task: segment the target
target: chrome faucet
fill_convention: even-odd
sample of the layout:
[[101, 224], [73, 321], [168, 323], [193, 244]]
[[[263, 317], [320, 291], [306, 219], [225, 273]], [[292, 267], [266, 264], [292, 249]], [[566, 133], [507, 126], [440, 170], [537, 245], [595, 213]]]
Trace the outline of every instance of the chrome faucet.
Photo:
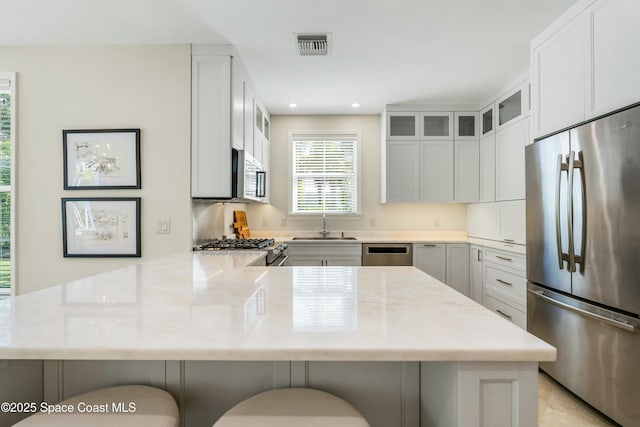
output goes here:
[[326, 214], [323, 213], [322, 220], [323, 224], [322, 225], [322, 230], [319, 231], [320, 234], [324, 237], [326, 237], [330, 232], [331, 231], [327, 228], [326, 219]]

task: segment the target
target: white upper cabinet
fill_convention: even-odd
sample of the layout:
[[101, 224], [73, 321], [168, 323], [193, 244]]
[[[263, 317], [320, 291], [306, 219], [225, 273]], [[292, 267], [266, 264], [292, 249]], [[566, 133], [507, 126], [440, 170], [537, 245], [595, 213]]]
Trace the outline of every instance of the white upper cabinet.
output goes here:
[[387, 132], [386, 136], [387, 140], [419, 140], [419, 118], [420, 114], [416, 112], [388, 112], [386, 119], [387, 121], [386, 126]]
[[532, 132], [534, 137], [539, 137], [599, 116], [640, 101], [640, 57], [637, 52], [640, 41], [640, 26], [636, 23], [640, 12], [640, 2], [636, 0], [581, 0], [531, 42], [532, 99], [533, 113]]
[[479, 146], [479, 202], [490, 202], [495, 201], [495, 134], [493, 133], [480, 139]]
[[525, 200], [518, 200], [516, 201], [507, 202], [498, 204], [500, 220], [500, 240], [510, 243], [526, 244], [526, 219]]
[[232, 139], [231, 143], [233, 148], [239, 150], [244, 150], [244, 89], [246, 78], [246, 72], [240, 63], [236, 58], [232, 58], [232, 72], [231, 76], [232, 88]]
[[529, 107], [529, 90], [528, 81], [526, 83], [519, 85], [504, 95], [496, 101], [497, 121], [496, 130], [500, 130], [528, 113]]
[[575, 18], [533, 50], [531, 61], [532, 90], [533, 122], [533, 136], [537, 137], [579, 123], [585, 119], [585, 79], [587, 66], [588, 36], [588, 23], [586, 14]]
[[457, 112], [454, 114], [455, 130], [455, 140], [479, 140], [479, 114], [476, 112]]
[[482, 138], [491, 135], [495, 132], [496, 122], [495, 108], [495, 104], [494, 103], [484, 108], [480, 113], [479, 121], [480, 129], [480, 137]]
[[640, 0], [603, 0], [598, 2], [587, 11], [589, 19], [592, 25], [591, 32], [592, 36], [591, 85], [587, 86], [589, 98], [587, 108], [587, 117], [591, 118], [640, 101], [640, 56], [638, 52], [640, 44], [640, 26], [637, 21], [640, 16]]
[[454, 125], [453, 114], [452, 112], [422, 112], [420, 115], [420, 140], [453, 140], [454, 133], [453, 132]]
[[454, 145], [453, 141], [447, 140], [442, 141], [420, 141], [420, 201], [425, 202], [454, 202]]
[[479, 140], [466, 140], [458, 141], [456, 140], [454, 144], [455, 174], [455, 180], [454, 184], [455, 195], [454, 200], [457, 202], [478, 202], [479, 200], [479, 159]]
[[268, 166], [268, 124], [269, 114], [260, 103], [260, 128], [259, 137], [256, 141], [256, 125], [255, 106], [259, 102], [254, 94], [249, 75], [239, 59], [233, 55], [233, 50], [229, 46], [207, 45], [193, 45], [192, 50], [192, 112], [191, 116], [192, 128], [191, 144], [192, 158], [192, 175], [191, 192], [193, 198], [228, 199], [232, 197], [232, 149], [244, 150], [251, 155], [259, 155], [258, 160]]
[[245, 151], [252, 156], [254, 155], [255, 126], [254, 122], [255, 110], [255, 96], [251, 85], [247, 82], [245, 82], [244, 89], [244, 143]]
[[495, 166], [496, 193], [496, 201], [523, 199], [525, 198], [525, 146], [528, 140], [529, 130], [529, 119], [525, 119], [498, 131], [495, 136], [496, 168]]
[[192, 182], [191, 189], [192, 197], [213, 198], [231, 198], [231, 112], [232, 108], [231, 87], [231, 56], [218, 55], [193, 55], [192, 60]]
[[386, 165], [387, 181], [387, 202], [420, 202], [420, 146], [418, 141], [387, 141]]
[[480, 203], [467, 205], [467, 233], [471, 237], [501, 241], [507, 244], [526, 244], [526, 217], [525, 200], [514, 200], [514, 201], [491, 203]]

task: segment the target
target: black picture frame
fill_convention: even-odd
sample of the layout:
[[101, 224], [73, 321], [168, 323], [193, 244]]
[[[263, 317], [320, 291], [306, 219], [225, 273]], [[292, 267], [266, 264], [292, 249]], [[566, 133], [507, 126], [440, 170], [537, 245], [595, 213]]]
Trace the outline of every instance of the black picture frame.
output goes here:
[[141, 189], [140, 144], [140, 129], [132, 129], [97, 129], [63, 130], [63, 156], [64, 190], [105, 189]]
[[141, 197], [74, 197], [61, 199], [62, 211], [63, 256], [91, 258], [102, 257], [141, 257]]

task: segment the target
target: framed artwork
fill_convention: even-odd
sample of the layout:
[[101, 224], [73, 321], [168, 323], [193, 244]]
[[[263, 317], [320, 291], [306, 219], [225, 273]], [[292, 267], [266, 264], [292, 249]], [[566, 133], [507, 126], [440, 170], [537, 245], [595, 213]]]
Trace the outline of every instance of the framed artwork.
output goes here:
[[62, 198], [63, 257], [141, 257], [140, 223], [141, 215], [140, 210], [141, 198]]
[[64, 184], [64, 190], [105, 189], [141, 189], [140, 152], [140, 129], [122, 129], [106, 130], [63, 130]]

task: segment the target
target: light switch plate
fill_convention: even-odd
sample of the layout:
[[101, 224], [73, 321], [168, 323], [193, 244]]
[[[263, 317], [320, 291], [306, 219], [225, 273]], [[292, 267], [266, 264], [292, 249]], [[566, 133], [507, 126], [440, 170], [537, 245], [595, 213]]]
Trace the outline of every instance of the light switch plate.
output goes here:
[[162, 219], [164, 220], [158, 220], [156, 224], [156, 234], [170, 234], [171, 230], [171, 221], [167, 219]]

